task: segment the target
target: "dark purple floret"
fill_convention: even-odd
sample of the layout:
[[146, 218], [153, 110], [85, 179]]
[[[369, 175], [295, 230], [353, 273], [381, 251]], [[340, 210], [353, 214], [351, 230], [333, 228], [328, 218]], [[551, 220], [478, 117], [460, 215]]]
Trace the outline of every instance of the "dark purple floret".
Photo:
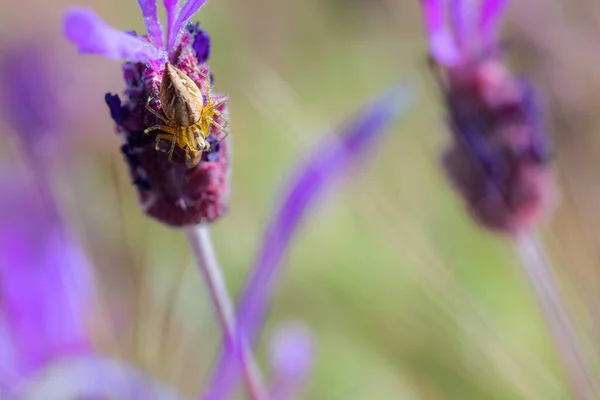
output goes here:
[[122, 124], [129, 114], [128, 108], [122, 106], [121, 100], [117, 94], [113, 94], [107, 93], [105, 96], [105, 100], [108, 106], [110, 111], [111, 117], [117, 124]]
[[199, 63], [205, 63], [210, 58], [211, 50], [211, 40], [209, 35], [204, 31], [200, 29], [200, 24], [196, 23], [194, 24], [190, 23], [187, 28], [190, 32], [195, 38], [192, 45]]

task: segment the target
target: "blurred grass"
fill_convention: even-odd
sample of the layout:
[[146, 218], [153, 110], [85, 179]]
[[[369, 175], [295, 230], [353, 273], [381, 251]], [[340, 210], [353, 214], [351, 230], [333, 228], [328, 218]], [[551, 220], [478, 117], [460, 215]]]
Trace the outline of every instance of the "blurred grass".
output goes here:
[[[287, 268], [273, 303], [262, 344], [279, 322], [295, 317], [309, 324], [318, 342], [318, 362], [307, 391], [307, 398], [321, 400], [470, 399], [570, 399], [567, 387], [539, 312], [512, 254], [510, 243], [489, 235], [474, 227], [445, 181], [437, 161], [445, 140], [437, 94], [425, 67], [425, 45], [416, 3], [379, 0], [279, 2], [272, 0], [222, 0], [210, 2], [197, 17], [213, 39], [212, 66], [218, 91], [230, 94], [234, 150], [231, 213], [213, 228], [217, 249], [231, 288], [237, 292], [251, 267], [266, 224], [276, 204], [278, 192], [296, 161], [370, 97], [401, 78], [420, 81], [422, 95], [413, 111], [399, 122], [381, 147], [323, 203], [302, 228], [288, 258]], [[100, 349], [131, 361], [192, 397], [205, 381], [217, 347], [217, 332], [201, 282], [188, 252], [184, 235], [150, 221], [141, 214], [102, 99], [105, 91], [121, 92], [119, 64], [93, 56], [79, 57], [63, 42], [65, 55], [89, 84], [80, 94], [81, 107], [94, 118], [56, 166], [57, 190], [72, 223], [81, 234], [96, 264], [100, 287], [98, 311], [90, 317]], [[49, 5], [37, 0], [26, 10], [14, 0], [2, 5], [2, 43], [21, 40], [25, 33], [50, 35], [58, 41], [60, 13], [68, 0]], [[144, 30], [141, 16], [133, 0], [88, 1], [108, 22], [122, 29]], [[577, 285], [569, 292], [577, 303]], [[587, 270], [590, 280], [597, 271]]]

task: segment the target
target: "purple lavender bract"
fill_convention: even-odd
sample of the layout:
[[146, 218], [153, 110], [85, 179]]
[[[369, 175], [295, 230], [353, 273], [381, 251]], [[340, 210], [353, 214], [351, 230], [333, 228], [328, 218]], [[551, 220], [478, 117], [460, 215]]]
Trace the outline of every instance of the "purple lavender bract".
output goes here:
[[[122, 66], [126, 86], [124, 102], [117, 95], [107, 94], [106, 101], [119, 133], [125, 142], [121, 149], [129, 167], [133, 183], [138, 191], [141, 205], [147, 214], [164, 223], [178, 227], [214, 222], [228, 211], [227, 201], [229, 194], [229, 150], [228, 140], [223, 140], [225, 133], [214, 125], [210, 126], [208, 142], [213, 145], [210, 152], [204, 153], [199, 163], [191, 167], [186, 165], [185, 152], [176, 145], [171, 162], [166, 152], [155, 150], [156, 137], [163, 131], [143, 132], [148, 127], [163, 123], [145, 107], [149, 105], [161, 115], [162, 107], [158, 98], [165, 64], [167, 60], [196, 83], [205, 97], [210, 85], [205, 77], [210, 75], [210, 69], [205, 63], [210, 54], [210, 37], [197, 24], [187, 23], [192, 16], [205, 2], [191, 0], [184, 4], [179, 15], [175, 18], [176, 2], [166, 2], [168, 22], [166, 40], [162, 41], [162, 31], [156, 13], [156, 1], [139, 1], [150, 34], [145, 36], [122, 32], [106, 25], [89, 9], [75, 8], [68, 12], [65, 18], [65, 35], [85, 53], [99, 54], [109, 58], [125, 58], [129, 60]], [[226, 102], [216, 109], [223, 115], [227, 115]], [[221, 126], [227, 123], [218, 115], [214, 121]], [[159, 150], [169, 150], [165, 143]]]

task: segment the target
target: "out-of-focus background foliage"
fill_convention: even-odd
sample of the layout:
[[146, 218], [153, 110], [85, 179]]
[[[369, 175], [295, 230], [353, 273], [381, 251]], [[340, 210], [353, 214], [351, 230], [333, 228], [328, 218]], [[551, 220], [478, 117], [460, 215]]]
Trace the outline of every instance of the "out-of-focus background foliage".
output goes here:
[[[554, 400], [571, 398], [545, 325], [507, 239], [492, 236], [472, 224], [443, 176], [437, 160], [446, 140], [438, 94], [426, 67], [426, 49], [417, 0], [307, 0], [299, 2], [270, 0], [211, 0], [196, 17], [213, 38], [212, 66], [217, 90], [229, 94], [234, 150], [231, 213], [213, 227], [217, 250], [232, 290], [237, 292], [251, 266], [264, 229], [278, 199], [277, 194], [294, 164], [367, 99], [400, 79], [416, 80], [421, 88], [418, 103], [379, 148], [317, 211], [302, 229], [288, 259], [287, 268], [273, 302], [262, 342], [279, 322], [297, 318], [310, 326], [318, 342], [318, 362], [305, 394], [308, 399], [331, 400], [462, 399], [509, 399]], [[120, 64], [94, 56], [80, 56], [60, 35], [61, 14], [73, 1], [3, 0], [0, 10], [0, 50], [33, 44], [48, 50], [47, 62], [62, 73], [57, 73], [67, 105], [77, 110], [51, 169], [52, 183], [63, 209], [93, 260], [100, 287], [96, 309], [89, 319], [100, 351], [125, 359], [190, 396], [201, 390], [218, 347], [218, 333], [201, 281], [187, 249], [185, 235], [146, 218], [139, 209], [104, 100], [105, 92], [122, 92]], [[507, 45], [516, 63], [545, 89], [556, 146], [556, 165], [561, 191], [559, 207], [544, 230], [574, 316], [595, 363], [598, 357], [591, 347], [600, 334], [600, 251], [596, 230], [600, 223], [599, 122], [597, 114], [600, 55], [600, 7], [588, 0], [527, 1], [513, 3], [506, 28]], [[82, 0], [78, 4], [93, 7], [107, 22], [122, 30], [146, 30], [135, 0]], [[7, 169], [27, 168], [4, 121], [0, 121], [2, 166]]]

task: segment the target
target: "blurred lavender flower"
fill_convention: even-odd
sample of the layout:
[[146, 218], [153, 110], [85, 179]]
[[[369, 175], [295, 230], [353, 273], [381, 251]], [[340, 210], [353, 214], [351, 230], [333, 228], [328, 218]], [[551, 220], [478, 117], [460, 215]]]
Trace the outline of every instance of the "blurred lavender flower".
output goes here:
[[542, 123], [540, 107], [531, 87], [526, 81], [513, 75], [497, 42], [498, 25], [506, 7], [507, 0], [484, 0], [478, 9], [470, 1], [451, 1], [449, 7], [451, 30], [447, 27], [443, 0], [421, 0], [430, 46], [432, 66], [443, 94], [454, 142], [442, 159], [449, 177], [461, 193], [475, 219], [484, 226], [495, 231], [515, 233], [528, 229], [547, 213], [553, 199], [553, 182], [547, 165], [550, 157], [550, 140]]
[[5, 191], [0, 198], [0, 300], [2, 314], [0, 320], [1, 333], [0, 340], [0, 378], [9, 386], [31, 378], [39, 371], [58, 359], [88, 352], [90, 345], [84, 321], [93, 293], [93, 284], [88, 262], [81, 250], [69, 236], [54, 208], [48, 206], [47, 197], [24, 185], [24, 181], [16, 179], [13, 172], [12, 178], [2, 178], [2, 187], [12, 187], [10, 192]]
[[47, 54], [41, 46], [25, 43], [20, 43], [16, 46], [3, 49], [0, 58], [0, 72], [2, 103], [5, 119], [15, 131], [24, 136], [23, 141], [33, 147], [47, 144], [48, 140], [44, 139], [60, 132], [63, 127], [61, 116], [61, 101], [56, 83], [55, 71], [51, 68]]
[[[138, 191], [142, 206], [147, 214], [166, 224], [174, 226], [188, 226], [214, 221], [227, 212], [227, 200], [229, 193], [229, 154], [228, 143], [221, 128], [227, 124], [226, 117], [227, 106], [225, 97], [210, 95], [210, 70], [206, 63], [210, 53], [210, 38], [197, 24], [187, 23], [193, 15], [204, 4], [206, 0], [189, 0], [182, 7], [177, 16], [177, 1], [164, 1], [167, 14], [167, 27], [164, 41], [157, 13], [156, 0], [138, 0], [148, 29], [148, 35], [140, 35], [119, 31], [107, 25], [91, 10], [79, 7], [73, 8], [66, 13], [64, 21], [65, 35], [84, 53], [96, 54], [113, 59], [128, 59], [123, 66], [124, 78], [127, 86], [124, 103], [117, 95], [107, 94], [106, 99], [110, 112], [125, 143], [121, 149], [129, 166], [133, 182]], [[218, 102], [210, 116], [215, 122], [206, 128], [208, 132], [207, 140], [212, 151], [203, 153], [199, 162], [189, 165], [188, 151], [197, 152], [198, 148], [190, 144], [198, 138], [189, 139], [180, 131], [180, 136], [185, 142], [172, 140], [174, 146], [162, 147], [168, 140], [157, 142], [157, 138], [173, 137], [162, 130], [144, 133], [146, 128], [163, 124], [157, 115], [165, 113], [164, 105], [159, 101], [165, 65], [167, 61], [190, 78], [200, 88], [205, 108], [211, 100]], [[155, 149], [169, 150], [168, 155]]]
[[[268, 227], [253, 271], [242, 294], [238, 314], [238, 337], [246, 338], [253, 343], [264, 316], [265, 310], [272, 295], [287, 251], [300, 224], [307, 211], [352, 166], [358, 163], [385, 133], [388, 126], [398, 115], [404, 112], [412, 101], [412, 96], [405, 87], [394, 87], [360, 110], [346, 126], [339, 138], [335, 136], [324, 142], [320, 142], [317, 148], [310, 152], [308, 157], [294, 172]], [[225, 399], [235, 387], [237, 372], [236, 367], [240, 343], [225, 343], [213, 380], [205, 396], [205, 400], [216, 400]], [[279, 353], [294, 354], [294, 359], [303, 360], [297, 352], [291, 348]], [[303, 373], [298, 373], [297, 379], [302, 380]], [[298, 363], [305, 364], [306, 360]]]
[[544, 315], [565, 370], [571, 381], [574, 399], [598, 399], [597, 380], [578, 338], [577, 330], [561, 297], [561, 291], [551, 264], [541, 243], [535, 235], [536, 223], [549, 212], [555, 196], [554, 184], [548, 164], [550, 157], [550, 139], [542, 121], [540, 106], [532, 89], [525, 79], [519, 79], [511, 72], [497, 41], [498, 26], [507, 4], [507, 0], [483, 0], [480, 9], [475, 9], [470, 1], [452, 0], [449, 7], [452, 30], [446, 28], [443, 0], [421, 0], [430, 47], [432, 65], [443, 94], [454, 141], [443, 159], [449, 177], [458, 188], [475, 220], [488, 229], [509, 234], [515, 241], [516, 249]]

